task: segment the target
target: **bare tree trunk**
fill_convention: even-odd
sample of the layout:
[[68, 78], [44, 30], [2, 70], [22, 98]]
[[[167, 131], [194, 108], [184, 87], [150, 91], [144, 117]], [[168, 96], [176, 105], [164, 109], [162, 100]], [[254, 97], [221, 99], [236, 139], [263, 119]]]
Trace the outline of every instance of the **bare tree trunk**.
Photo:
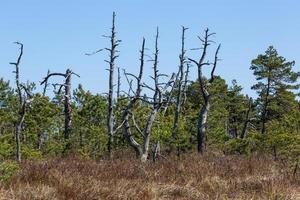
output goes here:
[[[23, 44], [18, 42], [16, 42], [14, 43], [20, 46], [20, 53], [17, 59], [17, 62], [13, 63], [10, 63], [10, 64], [15, 66], [15, 70], [14, 72], [16, 76], [15, 77], [16, 84], [18, 97], [19, 100], [18, 111], [19, 116], [18, 119], [16, 126], [15, 132], [16, 148], [16, 160], [19, 162], [21, 162], [21, 143], [20, 136], [22, 132], [22, 130], [25, 118], [26, 110], [26, 96], [25, 94], [30, 95], [24, 85], [23, 86], [20, 82], [19, 68], [23, 53]], [[22, 90], [26, 91], [24, 95], [22, 91]]]
[[184, 74], [184, 66], [186, 62], [185, 53], [185, 31], [188, 29], [184, 27], [182, 27], [182, 32], [181, 49], [181, 53], [179, 57], [180, 58], [179, 73], [179, 77], [177, 81], [177, 93], [175, 107], [175, 112], [173, 124], [173, 131], [172, 135], [173, 139], [177, 139], [178, 131], [178, 126], [181, 108], [182, 100], [182, 89]]
[[144, 141], [143, 150], [141, 158], [142, 163], [143, 162], [147, 161], [149, 153], [149, 148], [150, 138], [151, 130], [153, 126], [154, 121], [158, 112], [158, 108], [157, 110], [156, 108], [152, 110], [149, 117], [148, 118], [146, 127], [144, 133]]
[[206, 134], [206, 126], [208, 114], [209, 108], [210, 110], [210, 104], [208, 100], [202, 107], [199, 116], [198, 126], [197, 137], [198, 144], [197, 148], [198, 152], [203, 153], [206, 145], [206, 140], [205, 142]]
[[65, 78], [65, 80], [63, 84], [52, 84], [55, 86], [59, 86], [58, 94], [59, 93], [60, 94], [63, 87], [64, 89], [64, 139], [67, 140], [69, 139], [71, 131], [72, 118], [71, 99], [71, 79], [72, 75], [77, 75], [75, 76], [80, 77], [79, 75], [71, 71], [71, 69], [67, 69], [65, 73], [49, 73], [44, 79], [41, 83], [41, 85], [44, 84], [48, 83], [48, 79], [52, 76], [61, 76]]
[[124, 113], [123, 119], [125, 120], [123, 127], [126, 139], [127, 139], [130, 145], [135, 151], [137, 157], [140, 157], [142, 154], [142, 148], [141, 146], [134, 138], [131, 131], [129, 121], [129, 115], [128, 111], [125, 111], [125, 115]]
[[[142, 84], [141, 79], [143, 74], [144, 56], [144, 48], [145, 40], [143, 40], [143, 44], [141, 52], [141, 57], [140, 59], [141, 63], [140, 68], [140, 72], [138, 77], [134, 75], [129, 73], [125, 73], [126, 78], [129, 84], [129, 91], [131, 91], [136, 95], [133, 97], [129, 97], [130, 101], [124, 113], [123, 117], [124, 123], [123, 128], [126, 136], [130, 144], [140, 156], [141, 161], [143, 162], [147, 161], [149, 152], [150, 139], [152, 127], [158, 112], [160, 111], [162, 107], [165, 102], [163, 97], [167, 89], [173, 82], [175, 75], [173, 74], [169, 82], [162, 87], [162, 83], [159, 83], [159, 77], [164, 75], [158, 73], [157, 64], [158, 66], [158, 37], [159, 33], [157, 28], [154, 57], [153, 72], [154, 88], [151, 87], [145, 84], [146, 83]], [[148, 117], [144, 131], [141, 131], [135, 122], [133, 114], [131, 111], [135, 104], [137, 100], [147, 101], [146, 102], [152, 105], [152, 109]], [[129, 115], [132, 115], [133, 123], [135, 127], [138, 132], [143, 138], [143, 144], [142, 149], [140, 144], [134, 139], [131, 133], [130, 128], [128, 121], [129, 119]], [[145, 87], [154, 91], [153, 102], [148, 102], [147, 98], [141, 98], [141, 91], [142, 87]], [[134, 77], [137, 81], [137, 88], [135, 92], [133, 92], [132, 87], [132, 81], [128, 80], [128, 76]]]
[[[142, 80], [144, 65], [144, 58], [145, 44], [145, 40], [143, 37], [142, 47], [140, 51], [140, 68], [138, 77], [136, 77], [137, 85], [136, 91], [135, 92], [135, 96], [132, 98], [124, 111], [123, 116], [122, 118], [124, 122], [123, 124], [123, 128], [125, 136], [131, 146], [132, 146], [136, 153], [136, 156], [139, 157], [142, 155], [142, 148], [140, 144], [135, 140], [132, 134], [129, 122], [129, 118], [132, 113], [132, 110], [136, 103], [141, 97], [142, 84]], [[130, 83], [129, 87], [130, 87], [129, 91], [132, 90], [132, 86]], [[140, 134], [142, 134], [141, 133], [140, 129], [136, 127], [137, 129]], [[126, 72], [125, 75], [126, 76], [127, 76]]]
[[183, 99], [182, 103], [183, 107], [183, 115], [185, 121], [186, 119], [186, 110], [184, 105], [186, 105], [187, 99], [187, 89], [188, 79], [190, 67], [190, 64], [187, 62], [184, 81], [183, 87], [182, 91], [183, 89]]
[[198, 72], [198, 81], [200, 88], [202, 97], [204, 101], [204, 103], [199, 113], [197, 133], [197, 140], [198, 144], [197, 148], [199, 153], [203, 153], [205, 147], [206, 133], [206, 125], [208, 114], [210, 107], [210, 103], [209, 101], [211, 96], [208, 91], [209, 86], [214, 82], [214, 73], [217, 65], [218, 59], [218, 53], [221, 46], [219, 45], [216, 50], [215, 55], [213, 66], [213, 67], [210, 74], [210, 79], [206, 82], [202, 74], [202, 67], [207, 65], [211, 65], [211, 63], [205, 61], [206, 56], [207, 52], [207, 48], [211, 43], [213, 41], [209, 40], [210, 35], [211, 36], [215, 34], [216, 33], [209, 33], [209, 29], [206, 29], [204, 38], [199, 38], [202, 43], [203, 47], [202, 55], [201, 55], [199, 60], [198, 62], [194, 60], [189, 58], [189, 60], [195, 64], [196, 64]]
[[64, 137], [67, 141], [69, 139], [71, 130], [71, 119], [72, 121], [71, 116], [71, 102], [70, 104], [71, 96], [71, 79], [72, 71], [69, 69], [67, 69], [66, 74], [65, 85], [64, 90], [65, 88], [64, 103], [64, 116], [65, 120], [64, 131]]
[[24, 122], [25, 116], [25, 102], [22, 102], [20, 106], [19, 115], [20, 115], [17, 123], [15, 135], [16, 143], [16, 158], [18, 162], [21, 162], [21, 144], [20, 137], [22, 130]]
[[108, 102], [108, 113], [107, 120], [108, 138], [108, 142], [107, 147], [109, 154], [110, 157], [112, 157], [112, 150], [114, 131], [114, 125], [113, 106], [113, 98], [114, 80], [114, 76], [115, 60], [118, 56], [116, 54], [116, 46], [117, 48], [119, 42], [116, 38], [115, 25], [115, 12], [113, 12], [113, 16], [111, 32], [111, 36], [109, 36], [110, 40], [111, 46], [108, 50], [110, 53], [110, 57], [108, 62], [109, 64], [109, 83]]

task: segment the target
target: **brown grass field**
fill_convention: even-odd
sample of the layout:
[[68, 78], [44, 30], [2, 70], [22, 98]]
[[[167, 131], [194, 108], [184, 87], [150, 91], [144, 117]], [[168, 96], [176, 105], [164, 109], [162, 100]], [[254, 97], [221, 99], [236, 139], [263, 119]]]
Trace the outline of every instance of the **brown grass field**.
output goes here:
[[175, 158], [162, 159], [157, 162], [142, 163], [135, 159], [121, 153], [113, 160], [102, 160], [96, 161], [74, 157], [56, 159], [41, 161], [24, 161], [18, 174], [9, 182], [0, 184], [0, 200], [75, 200], [118, 199], [198, 199], [208, 200], [214, 199], [232, 199], [241, 200], [272, 199], [276, 200], [291, 199], [300, 199], [300, 180], [292, 176], [291, 169], [286, 167], [284, 162], [276, 162], [266, 156], [255, 156], [251, 158], [244, 158], [241, 156], [226, 156], [214, 153], [208, 153], [204, 156], [200, 156], [196, 154], [186, 154], [179, 159]]

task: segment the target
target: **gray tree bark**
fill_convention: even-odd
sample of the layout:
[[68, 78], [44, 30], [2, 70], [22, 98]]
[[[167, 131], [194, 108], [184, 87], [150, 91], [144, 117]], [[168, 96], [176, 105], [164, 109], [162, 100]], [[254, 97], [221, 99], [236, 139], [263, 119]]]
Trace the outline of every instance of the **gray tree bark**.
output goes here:
[[[125, 73], [125, 75], [129, 84], [129, 91], [132, 91], [132, 81], [129, 80], [128, 76], [134, 77], [137, 81], [137, 88], [135, 92], [132, 92], [136, 95], [133, 97], [129, 97], [130, 101], [123, 115], [124, 124], [123, 127], [126, 136], [131, 146], [135, 149], [136, 153], [140, 156], [141, 161], [144, 162], [148, 160], [149, 152], [150, 138], [153, 125], [156, 117], [158, 113], [161, 109], [165, 102], [163, 98], [167, 89], [173, 82], [175, 75], [174, 73], [168, 83], [166, 83], [163, 88], [161, 83], [159, 83], [159, 77], [164, 75], [157, 73], [159, 72], [157, 68], [158, 64], [158, 41], [159, 33], [157, 28], [155, 44], [155, 50], [153, 62], [154, 62], [153, 67], [153, 75], [152, 79], [154, 80], [154, 88], [149, 86], [144, 83], [142, 85], [141, 79], [143, 74], [144, 58], [144, 51], [145, 39], [143, 42], [141, 53], [141, 58], [140, 73], [138, 77], [134, 75], [129, 73]], [[152, 109], [149, 115], [147, 120], [145, 129], [142, 132], [135, 122], [133, 114], [131, 111], [138, 99], [146, 102], [151, 105]], [[142, 135], [143, 139], [143, 145], [139, 144], [134, 138], [131, 133], [129, 123], [129, 116], [131, 115], [134, 122], [134, 125], [138, 132]], [[154, 91], [153, 97], [152, 98], [152, 102], [150, 102], [145, 98], [140, 95], [142, 87], [145, 87]], [[130, 96], [129, 92], [127, 96]]]
[[112, 149], [114, 133], [114, 122], [113, 103], [114, 81], [114, 77], [115, 61], [118, 56], [117, 54], [116, 56], [117, 51], [116, 48], [119, 44], [120, 40], [116, 40], [115, 23], [115, 12], [113, 12], [112, 26], [111, 31], [111, 35], [109, 36], [111, 45], [110, 48], [105, 49], [108, 50], [110, 54], [109, 59], [107, 62], [109, 63], [109, 83], [108, 102], [108, 113], [107, 120], [108, 138], [108, 142], [107, 147], [109, 154], [109, 155], [112, 159]]
[[[132, 134], [129, 122], [130, 116], [132, 114], [132, 110], [136, 104], [137, 102], [141, 97], [142, 83], [142, 79], [144, 67], [144, 58], [145, 44], [145, 40], [143, 37], [142, 47], [140, 51], [140, 61], [139, 74], [137, 78], [136, 76], [137, 84], [136, 90], [135, 92], [135, 96], [132, 98], [124, 111], [123, 116], [122, 118], [124, 122], [123, 127], [124, 132], [127, 139], [130, 145], [132, 146], [136, 153], [136, 156], [139, 157], [142, 155], [142, 148], [140, 144], [136, 141]], [[129, 85], [130, 89], [128, 90], [132, 90], [132, 86], [131, 84]], [[140, 131], [139, 131], [140, 133], [142, 132]]]
[[214, 64], [213, 62], [213, 67], [210, 74], [210, 79], [206, 82], [203, 76], [202, 69], [203, 66], [211, 65], [212, 64], [207, 61], [206, 63], [205, 60], [208, 46], [211, 44], [210, 36], [214, 35], [216, 33], [209, 33], [209, 29], [205, 29], [205, 34], [203, 39], [199, 37], [198, 37], [202, 43], [202, 49], [203, 49], [202, 53], [198, 62], [194, 60], [189, 58], [189, 60], [195, 64], [196, 64], [198, 72], [198, 82], [200, 87], [201, 93], [203, 100], [203, 104], [200, 110], [198, 118], [197, 139], [198, 144], [197, 147], [199, 153], [203, 153], [206, 145], [206, 140], [205, 142], [206, 134], [206, 126], [208, 114], [210, 107], [210, 98], [211, 96], [208, 91], [209, 86], [213, 83], [214, 79], [214, 73], [217, 65], [218, 59], [218, 53], [220, 48], [220, 44], [218, 47], [215, 53]]
[[181, 53], [179, 56], [180, 62], [179, 69], [179, 73], [178, 80], [176, 80], [177, 88], [177, 93], [175, 105], [175, 112], [173, 124], [173, 131], [172, 135], [173, 139], [176, 139], [178, 134], [178, 126], [181, 108], [182, 102], [182, 93], [184, 74], [184, 65], [186, 64], [186, 60], [185, 53], [186, 52], [185, 47], [185, 31], [188, 29], [184, 27], [182, 27], [181, 49]]
[[28, 97], [30, 97], [29, 91], [28, 90], [24, 85], [20, 83], [20, 74], [19, 70], [20, 64], [23, 54], [23, 44], [18, 42], [14, 43], [20, 46], [20, 52], [16, 62], [9, 63], [15, 66], [15, 72], [14, 70], [18, 97], [18, 104], [19, 102], [18, 109], [18, 119], [16, 125], [15, 131], [16, 151], [16, 160], [21, 163], [21, 142], [20, 138], [22, 131], [25, 119], [26, 111], [26, 101]]
[[64, 83], [62, 84], [52, 84], [56, 87], [57, 86], [59, 86], [58, 94], [59, 93], [60, 95], [62, 88], [64, 88], [64, 99], [63, 97], [64, 103], [64, 139], [67, 140], [69, 139], [71, 131], [72, 122], [72, 118], [71, 99], [71, 79], [72, 75], [77, 75], [75, 76], [80, 77], [79, 75], [73, 72], [72, 71], [71, 69], [67, 69], [65, 73], [49, 73], [44, 79], [41, 83], [41, 85], [48, 83], [48, 79], [53, 76], [61, 76], [65, 78]]

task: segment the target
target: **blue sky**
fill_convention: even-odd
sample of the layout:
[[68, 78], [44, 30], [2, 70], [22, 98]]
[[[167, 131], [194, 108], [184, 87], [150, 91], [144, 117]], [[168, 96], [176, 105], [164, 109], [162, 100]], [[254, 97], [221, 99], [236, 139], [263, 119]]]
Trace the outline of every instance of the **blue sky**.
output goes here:
[[[0, 2], [0, 77], [13, 80], [12, 67], [8, 63], [15, 60], [19, 50], [12, 42], [19, 41], [24, 43], [25, 52], [21, 68], [21, 79], [39, 82], [49, 69], [56, 72], [65, 71], [67, 67], [71, 67], [75, 72], [81, 75], [80, 79], [74, 77], [74, 88], [79, 83], [83, 83], [85, 88], [98, 93], [106, 92], [108, 86], [107, 81], [107, 65], [103, 60], [107, 57], [107, 53], [102, 53], [90, 57], [83, 54], [109, 45], [106, 39], [100, 36], [108, 33], [111, 25], [111, 15], [114, 10], [117, 14], [116, 21], [118, 36], [122, 41], [120, 48], [120, 57], [117, 61], [117, 65], [131, 72], [136, 72], [138, 68], [138, 53], [143, 35], [145, 37], [149, 55], [153, 51], [156, 25], [160, 27], [160, 71], [169, 74], [177, 70], [180, 45], [181, 24], [188, 27], [186, 44], [188, 49], [198, 47], [200, 43], [197, 39], [197, 35], [201, 35], [206, 27], [217, 33], [215, 40], [223, 45], [219, 56], [223, 59], [215, 72], [227, 80], [228, 84], [234, 78], [243, 86], [244, 92], [253, 96], [254, 92], [249, 89], [255, 80], [249, 68], [251, 60], [259, 54], [264, 52], [269, 45], [274, 45], [282, 56], [296, 61], [295, 70], [300, 71], [300, 22], [300, 0], [253, 0], [249, 1], [233, 0], [139, 0], [43, 0], [8, 0]], [[188, 51], [188, 55], [197, 59], [197, 52]], [[196, 70], [192, 69], [191, 79], [195, 79]], [[149, 74], [151, 69], [151, 63], [146, 63]], [[215, 45], [209, 50], [214, 51]]]

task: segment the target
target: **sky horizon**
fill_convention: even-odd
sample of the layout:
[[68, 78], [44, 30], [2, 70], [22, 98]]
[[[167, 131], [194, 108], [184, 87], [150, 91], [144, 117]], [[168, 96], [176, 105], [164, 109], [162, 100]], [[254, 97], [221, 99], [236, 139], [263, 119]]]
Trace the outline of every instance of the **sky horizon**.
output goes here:
[[[47, 1], [30, 0], [24, 1], [11, 0], [1, 3], [0, 8], [0, 78], [13, 81], [13, 66], [8, 64], [15, 61], [18, 55], [18, 48], [13, 42], [18, 41], [24, 43], [24, 54], [20, 69], [21, 79], [24, 83], [27, 80], [39, 83], [46, 74], [48, 69], [52, 72], [63, 72], [69, 67], [82, 78], [73, 77], [73, 90], [80, 82], [88, 90], [94, 93], [105, 93], [108, 88], [108, 78], [107, 65], [104, 61], [107, 57], [107, 52], [102, 52], [93, 56], [87, 56], [83, 54], [108, 46], [108, 39], [101, 36], [109, 33], [111, 25], [112, 12], [116, 12], [116, 20], [117, 38], [122, 40], [120, 47], [120, 56], [117, 61], [117, 66], [133, 73], [137, 73], [139, 52], [143, 36], [146, 38], [147, 55], [153, 52], [156, 27], [158, 26], [160, 31], [159, 44], [160, 51], [159, 60], [159, 68], [161, 72], [169, 74], [178, 70], [181, 30], [182, 25], [189, 28], [186, 33], [187, 55], [195, 59], [199, 59], [199, 53], [188, 49], [199, 47], [200, 43], [196, 36], [202, 36], [206, 27], [217, 34], [214, 39], [217, 43], [209, 48], [210, 59], [218, 43], [222, 44], [220, 55], [221, 60], [216, 70], [216, 75], [220, 75], [229, 85], [234, 78], [244, 88], [243, 93], [255, 96], [255, 92], [249, 88], [255, 83], [255, 77], [250, 69], [251, 60], [264, 52], [272, 44], [281, 56], [285, 57], [288, 61], [295, 60], [296, 64], [293, 70], [300, 71], [300, 56], [298, 52], [300, 48], [300, 15], [299, 10], [300, 2], [296, 0], [256, 0], [245, 2], [234, 0], [223, 1], [219, 0], [205, 1], [189, 0], [185, 1], [175, 0], [158, 0], [146, 1], [130, 0], [126, 1], [116, 0], [112, 1], [106, 0], [99, 1], [95, 0], [61, 1], [57, 0]], [[151, 72], [151, 63], [147, 62], [146, 67], [147, 77]], [[194, 68], [189, 79], [196, 80], [196, 72]], [[39, 92], [43, 88], [37, 85]], [[127, 83], [123, 78], [123, 85]], [[54, 78], [53, 82], [59, 80]], [[47, 93], [51, 94], [52, 89]]]

